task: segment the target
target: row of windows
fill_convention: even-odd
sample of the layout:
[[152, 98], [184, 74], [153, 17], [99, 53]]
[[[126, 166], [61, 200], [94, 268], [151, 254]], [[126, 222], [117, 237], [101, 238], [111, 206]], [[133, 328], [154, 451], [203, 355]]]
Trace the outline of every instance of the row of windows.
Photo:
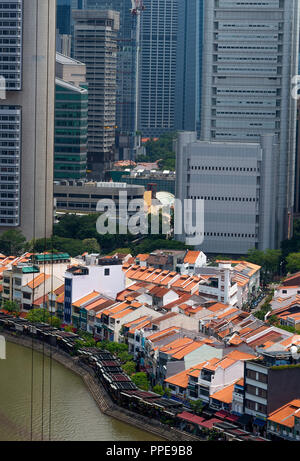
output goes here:
[[244, 167], [238, 168], [240, 167], [224, 167], [204, 166], [197, 166], [193, 165], [192, 167], [191, 165], [191, 170], [199, 170], [218, 171], [226, 171], [249, 172], [255, 172], [259, 171], [259, 169], [253, 168], [247, 167], [249, 168]]
[[191, 196], [190, 199], [199, 200], [223, 201], [242, 202], [259, 202], [259, 199], [257, 198], [245, 197], [226, 197], [222, 196], [222, 197], [200, 196]]
[[222, 233], [210, 232], [206, 232], [205, 231], [204, 236], [209, 237], [218, 237], [237, 238], [250, 238], [252, 239], [257, 238], [259, 237], [255, 234], [249, 234], [231, 233]]

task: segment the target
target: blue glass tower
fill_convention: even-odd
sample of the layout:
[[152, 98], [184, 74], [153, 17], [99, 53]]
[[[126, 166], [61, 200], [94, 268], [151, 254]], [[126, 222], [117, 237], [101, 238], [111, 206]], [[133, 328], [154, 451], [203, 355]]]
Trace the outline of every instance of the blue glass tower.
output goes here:
[[71, 16], [72, 0], [57, 0], [57, 26], [56, 26], [60, 34], [65, 35], [71, 35]]
[[177, 52], [176, 81], [176, 92], [175, 121], [176, 129], [183, 130], [200, 132], [201, 109], [202, 93], [202, 66], [203, 44], [203, 0], [180, 0], [178, 7], [178, 29]]

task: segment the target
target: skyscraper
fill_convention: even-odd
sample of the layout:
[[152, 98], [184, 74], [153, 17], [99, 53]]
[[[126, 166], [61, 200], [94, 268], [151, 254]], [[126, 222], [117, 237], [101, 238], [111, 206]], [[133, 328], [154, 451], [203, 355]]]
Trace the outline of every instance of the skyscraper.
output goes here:
[[91, 178], [98, 180], [103, 178], [104, 171], [110, 168], [112, 163], [115, 159], [116, 102], [117, 48], [117, 35], [119, 28], [119, 13], [111, 10], [73, 10], [74, 26], [74, 58], [86, 64], [89, 95], [88, 126], [88, 171]]
[[146, 9], [143, 13], [141, 23], [141, 46], [140, 69], [139, 111], [138, 122], [138, 127], [144, 136], [156, 137], [165, 132], [174, 131], [175, 125], [175, 100], [177, 39], [178, 27], [178, 2], [182, 0], [153, 0], [150, 2], [145, 2]]
[[278, 175], [276, 234], [277, 245], [287, 237], [290, 218], [293, 209], [294, 191], [296, 114], [296, 101], [291, 98], [291, 81], [298, 69], [299, 9], [297, 0], [267, 0], [263, 2], [254, 2], [231, 0], [205, 0], [205, 29], [203, 73], [202, 126], [202, 140], [249, 142], [258, 142], [262, 134], [274, 133], [279, 137], [280, 149], [277, 169]]
[[203, 41], [203, 0], [181, 0], [178, 4], [178, 29], [177, 52], [175, 100], [175, 128], [178, 130], [197, 131], [200, 135], [200, 128], [202, 89], [202, 63]]
[[[205, 241], [203, 247], [208, 252], [222, 251], [232, 253], [246, 252], [248, 248], [279, 248], [281, 241], [291, 236], [295, 169], [296, 102], [291, 95], [292, 77], [298, 73], [299, 16], [298, 0], [267, 0], [263, 2], [250, 2], [242, 0], [204, 0], [204, 38], [203, 42], [201, 124], [201, 142], [196, 145], [194, 137], [181, 138], [178, 148], [179, 159], [177, 191], [181, 198], [195, 197], [205, 199]], [[257, 164], [249, 165], [251, 155]], [[183, 163], [185, 152], [190, 154]], [[256, 194], [253, 188], [256, 180]], [[249, 151], [249, 159], [244, 153]], [[245, 229], [247, 223], [249, 231]]]
[[71, 18], [72, 0], [57, 0], [57, 19], [56, 26], [60, 34], [69, 35], [71, 35]]
[[[139, 18], [131, 13], [132, 0], [84, 0], [82, 5], [83, 9], [113, 10], [120, 13], [120, 27], [118, 32], [117, 45], [117, 88], [116, 111], [116, 123], [117, 127], [116, 132], [119, 151], [119, 155], [121, 159], [128, 156], [133, 159], [135, 155], [135, 146], [136, 124], [137, 110], [136, 112], [137, 84], [137, 26]], [[124, 142], [126, 147], [122, 150], [121, 146]]]
[[20, 229], [28, 239], [48, 237], [52, 234], [53, 214], [53, 149], [54, 127], [54, 91], [55, 69], [55, 0], [6, 0], [0, 2], [0, 75], [4, 77], [6, 82], [6, 98], [0, 100], [0, 119], [1, 123], [0, 142], [0, 230]]
[[71, 55], [72, 35], [72, 18], [71, 13], [73, 0], [57, 0], [56, 17], [56, 50], [60, 53], [70, 56]]
[[56, 83], [55, 118], [55, 146], [54, 169], [54, 179], [85, 179], [87, 167], [87, 139], [88, 117], [88, 93], [86, 81], [86, 66], [82, 63], [66, 56], [56, 53]]

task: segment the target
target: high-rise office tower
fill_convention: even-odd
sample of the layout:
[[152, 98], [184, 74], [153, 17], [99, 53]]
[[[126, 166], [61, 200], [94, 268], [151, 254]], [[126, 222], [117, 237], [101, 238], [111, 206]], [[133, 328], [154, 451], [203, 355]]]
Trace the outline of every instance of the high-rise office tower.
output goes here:
[[[291, 97], [292, 77], [297, 74], [298, 65], [299, 17], [298, 0], [266, 0], [262, 2], [239, 0], [204, 0], [203, 90], [202, 95], [201, 141], [210, 145], [210, 161], [202, 155], [196, 163], [189, 165], [194, 171], [186, 172], [186, 188], [181, 189], [184, 196], [204, 197], [205, 202], [206, 250], [211, 252], [220, 247], [233, 254], [235, 250], [257, 247], [261, 249], [279, 247], [281, 241], [289, 237], [292, 231], [292, 215], [294, 194], [296, 114], [296, 101]], [[263, 146], [261, 159], [256, 167], [249, 164], [243, 153], [252, 144]], [[249, 202], [244, 193], [252, 184], [257, 172], [257, 195]], [[210, 184], [206, 194], [195, 185], [205, 182]], [[227, 143], [237, 143], [237, 148], [230, 153]], [[271, 149], [273, 149], [272, 157], [273, 167], [268, 167]], [[236, 204], [237, 200], [245, 203], [243, 210]], [[242, 228], [244, 223], [248, 223], [251, 233]], [[273, 141], [265, 142], [265, 136], [273, 137]], [[254, 198], [256, 205], [252, 211]], [[197, 148], [205, 149], [203, 144]]]
[[60, 34], [72, 35], [71, 34], [71, 18], [72, 0], [57, 0], [57, 19], [56, 26]]
[[175, 128], [178, 130], [197, 131], [200, 136], [201, 116], [202, 84], [202, 63], [203, 41], [203, 0], [182, 0], [178, 2], [178, 29], [177, 52], [175, 99]]
[[249, 2], [245, 0], [205, 0], [205, 31], [203, 71], [202, 126], [202, 140], [249, 142], [258, 142], [262, 134], [271, 133], [278, 135], [280, 146], [277, 170], [278, 176], [276, 233], [277, 246], [284, 239], [288, 237], [291, 213], [293, 208], [294, 192], [296, 115], [296, 102], [291, 95], [291, 82], [298, 69], [299, 15], [298, 0], [267, 0], [263, 2]]
[[60, 53], [69, 56], [71, 55], [72, 33], [72, 23], [71, 18], [72, 4], [72, 0], [57, 0], [56, 17], [56, 50]]
[[141, 21], [141, 45], [140, 68], [139, 108], [138, 121], [138, 127], [144, 136], [156, 137], [165, 132], [174, 131], [175, 125], [175, 108], [176, 64], [178, 21], [178, 3], [182, 0], [153, 0], [150, 2], [145, 2], [146, 9], [143, 13]]
[[86, 81], [86, 66], [82, 63], [66, 56], [56, 53], [56, 87], [55, 110], [55, 145], [54, 168], [54, 179], [85, 179], [87, 167], [87, 139], [88, 117], [88, 91]]
[[1, 123], [0, 146], [0, 230], [20, 229], [28, 239], [48, 237], [52, 234], [53, 214], [53, 149], [54, 127], [54, 91], [55, 69], [55, 0], [6, 0], [0, 2], [0, 76], [5, 78], [6, 88], [6, 95], [2, 94], [0, 101], [0, 119]]
[[136, 82], [137, 42], [136, 31], [137, 17], [131, 13], [132, 4], [132, 0], [84, 0], [83, 8], [88, 9], [114, 10], [120, 13], [120, 26], [117, 41], [118, 45], [117, 50], [117, 95], [116, 118], [118, 128], [117, 132], [126, 135], [133, 137], [135, 133], [136, 115]]
[[74, 26], [74, 57], [85, 64], [87, 72], [86, 76], [88, 85], [89, 95], [88, 126], [88, 171], [91, 178], [98, 180], [103, 178], [104, 171], [110, 168], [112, 163], [115, 159], [116, 102], [117, 46], [117, 35], [119, 28], [119, 13], [111, 10], [73, 10]]

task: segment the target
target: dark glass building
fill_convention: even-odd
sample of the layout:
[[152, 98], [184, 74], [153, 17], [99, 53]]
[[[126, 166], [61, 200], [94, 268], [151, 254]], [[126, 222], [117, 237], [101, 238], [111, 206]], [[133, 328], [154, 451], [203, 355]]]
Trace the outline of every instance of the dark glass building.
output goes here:
[[87, 138], [88, 116], [88, 92], [87, 87], [81, 87], [77, 86], [56, 77], [56, 92], [55, 115], [55, 147], [54, 170], [54, 179], [83, 179], [86, 177], [87, 162]]

